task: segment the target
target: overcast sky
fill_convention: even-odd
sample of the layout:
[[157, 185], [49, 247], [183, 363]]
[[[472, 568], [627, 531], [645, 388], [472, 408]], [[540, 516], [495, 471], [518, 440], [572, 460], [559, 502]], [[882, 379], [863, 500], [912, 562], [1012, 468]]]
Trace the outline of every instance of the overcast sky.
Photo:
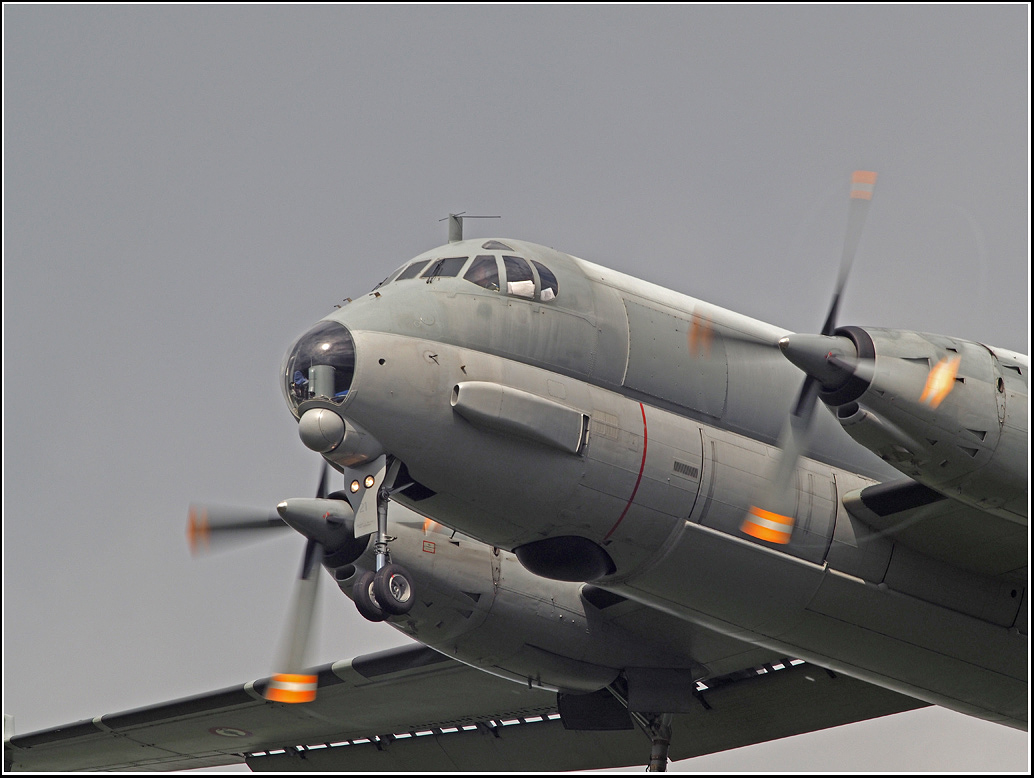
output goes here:
[[[183, 533], [190, 501], [266, 506], [314, 491], [319, 459], [302, 446], [277, 384], [279, 364], [290, 343], [343, 298], [362, 295], [404, 260], [446, 241], [445, 215], [460, 210], [503, 218], [467, 224], [467, 234], [536, 241], [794, 330], [818, 330], [837, 274], [850, 171], [874, 168], [880, 177], [840, 321], [944, 333], [1029, 353], [1029, 10], [1026, 5], [918, 7], [288, 7], [4, 6], [4, 569], [4, 707], [21, 733], [267, 676], [304, 541], [295, 535], [196, 561], [189, 557]], [[1029, 735], [942, 710], [928, 710], [681, 763], [680, 768], [723, 770], [1027, 770]], [[344, 596], [323, 587], [318, 662], [330, 662], [407, 641], [389, 626], [366, 623]]]

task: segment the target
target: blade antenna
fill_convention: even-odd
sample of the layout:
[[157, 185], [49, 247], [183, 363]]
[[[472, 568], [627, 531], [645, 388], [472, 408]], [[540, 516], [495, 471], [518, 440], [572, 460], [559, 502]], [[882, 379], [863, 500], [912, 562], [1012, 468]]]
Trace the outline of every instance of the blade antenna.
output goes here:
[[463, 241], [463, 219], [487, 219], [502, 218], [497, 215], [492, 216], [484, 215], [469, 215], [464, 212], [452, 213], [438, 221], [449, 221], [449, 243], [458, 242]]

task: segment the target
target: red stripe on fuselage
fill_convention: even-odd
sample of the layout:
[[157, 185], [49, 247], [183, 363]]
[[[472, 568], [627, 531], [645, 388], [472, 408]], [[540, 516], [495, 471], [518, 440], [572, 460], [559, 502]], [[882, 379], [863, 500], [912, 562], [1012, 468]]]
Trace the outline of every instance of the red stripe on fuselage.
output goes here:
[[617, 521], [604, 537], [604, 542], [608, 540], [623, 520], [632, 505], [640, 485], [645, 467], [648, 440], [645, 408], [641, 402], [640, 405], [643, 421], [643, 451], [641, 464], [637, 479], [631, 495], [621, 515]]

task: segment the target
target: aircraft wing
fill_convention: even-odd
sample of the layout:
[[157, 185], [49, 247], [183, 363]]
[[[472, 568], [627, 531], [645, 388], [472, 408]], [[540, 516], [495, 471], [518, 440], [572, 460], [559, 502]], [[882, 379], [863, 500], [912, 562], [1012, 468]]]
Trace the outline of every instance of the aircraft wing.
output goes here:
[[[246, 762], [253, 770], [444, 771], [469, 770], [572, 770], [646, 764], [651, 741], [638, 728], [609, 732], [566, 730], [559, 718], [556, 694], [514, 683], [472, 668], [421, 645], [411, 645], [320, 667], [318, 700], [297, 706], [268, 702], [261, 696], [267, 679], [183, 699], [13, 737], [4, 743], [4, 770], [62, 771], [73, 770], [172, 770]], [[697, 691], [698, 707], [674, 717], [670, 758], [677, 760], [922, 707], [925, 703], [805, 664], [784, 662], [745, 670], [708, 681], [708, 688]]]
[[866, 487], [847, 494], [844, 499], [844, 506], [852, 515], [879, 532], [924, 555], [970, 572], [1011, 583], [1024, 583], [1027, 579], [1029, 554], [1027, 525], [1007, 520], [964, 504], [910, 479], [905, 479]]

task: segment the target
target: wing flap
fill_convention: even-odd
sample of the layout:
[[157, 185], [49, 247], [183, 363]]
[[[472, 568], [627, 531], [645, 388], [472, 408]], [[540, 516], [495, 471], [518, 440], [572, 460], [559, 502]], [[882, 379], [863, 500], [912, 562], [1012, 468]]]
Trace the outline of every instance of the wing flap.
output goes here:
[[[532, 717], [517, 719], [468, 722], [469, 729], [438, 728], [402, 738], [383, 737], [377, 743], [364, 739], [354, 742], [293, 748], [248, 756], [247, 763], [254, 771], [346, 771], [350, 772], [461, 771], [555, 771], [611, 768], [647, 763], [651, 742], [639, 728], [620, 731], [571, 731], [555, 717]], [[750, 669], [709, 681], [710, 686], [698, 693], [698, 704], [692, 711], [673, 716], [670, 759], [680, 760], [927, 706], [923, 702], [803, 663], [791, 666], [779, 664]]]

